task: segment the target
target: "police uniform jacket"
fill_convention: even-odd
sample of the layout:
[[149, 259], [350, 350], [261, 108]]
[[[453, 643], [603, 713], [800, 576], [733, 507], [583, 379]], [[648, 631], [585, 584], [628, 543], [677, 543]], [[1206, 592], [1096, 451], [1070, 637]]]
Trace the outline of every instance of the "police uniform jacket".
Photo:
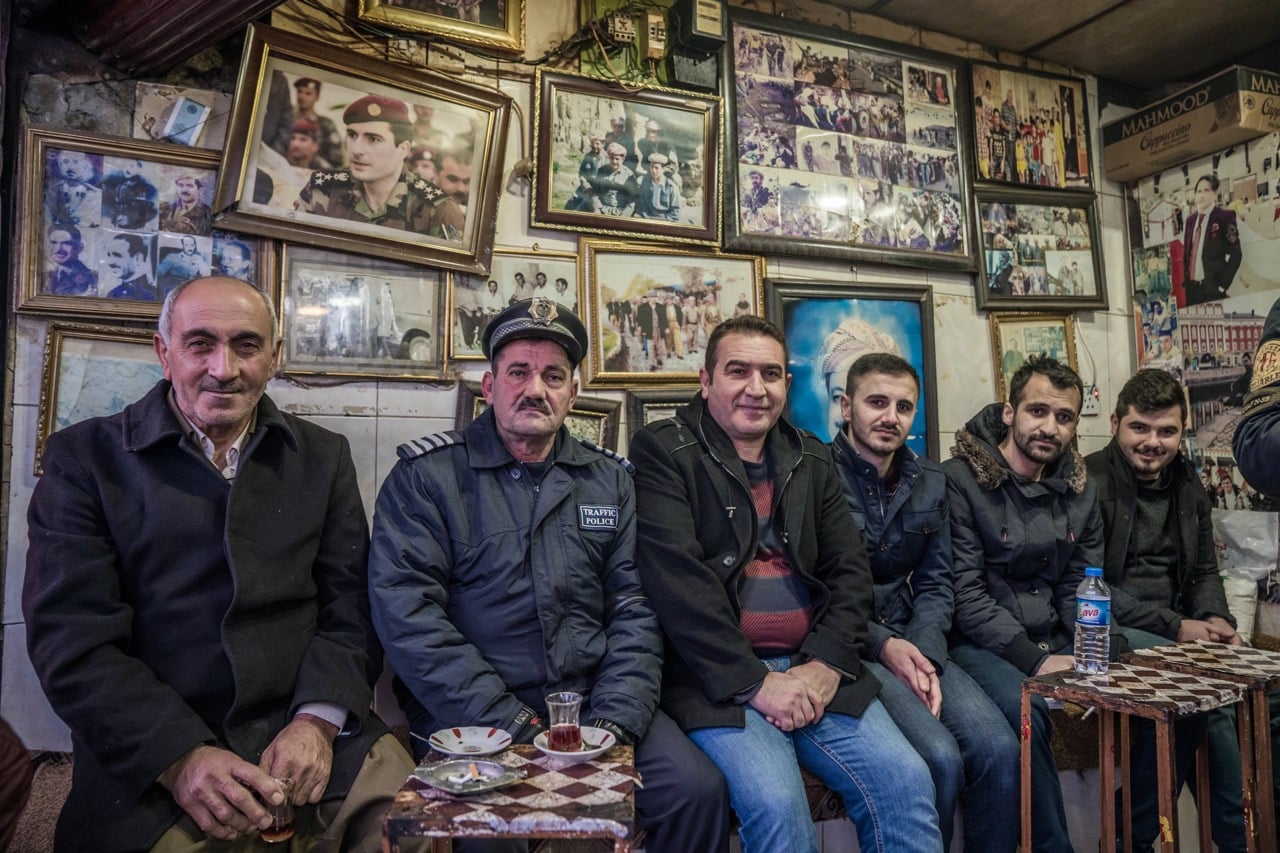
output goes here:
[[[443, 726], [484, 725], [515, 731], [526, 707], [541, 712], [546, 693], [567, 690], [585, 694], [582, 720], [605, 719], [639, 738], [647, 730], [658, 701], [661, 644], [655, 616], [641, 588], [634, 563], [635, 501], [628, 463], [572, 438], [562, 426], [539, 484], [501, 443], [490, 408], [464, 430], [419, 439], [400, 446], [399, 457], [377, 498], [370, 564], [370, 586], [375, 626], [402, 685], [402, 701], [414, 732], [424, 737]], [[531, 578], [532, 608], [543, 643], [525, 651], [540, 657], [546, 680], [532, 684], [531, 667], [499, 669], [493, 661], [513, 661], [507, 629], [527, 629], [527, 625], [504, 625], [507, 588]]]
[[[698, 395], [674, 416], [646, 426], [633, 436], [629, 451], [636, 466], [639, 543], [637, 558], [646, 590], [650, 593], [667, 641], [661, 706], [685, 730], [714, 726], [744, 727], [746, 715], [738, 698], [764, 679], [767, 671], [741, 629], [738, 585], [743, 569], [757, 555], [758, 521], [745, 469], [729, 438], [710, 414]], [[773, 520], [794, 571], [812, 592], [812, 628], [794, 657], [798, 662], [816, 657], [842, 673], [840, 685], [827, 710], [857, 717], [879, 692], [879, 683], [861, 664], [872, 606], [872, 588], [864, 540], [850, 515], [826, 444], [780, 419], [769, 433], [766, 446], [775, 485]]]
[[264, 395], [234, 482], [228, 482], [191, 440], [168, 404], [170, 383], [164, 380], [118, 415], [84, 421], [50, 435], [28, 516], [30, 536], [23, 599], [30, 656], [54, 711], [70, 726], [75, 757], [71, 791], [59, 820], [55, 845], [60, 852], [148, 850], [183, 811], [156, 779], [177, 760], [199, 744], [215, 744], [253, 763], [305, 702], [328, 702], [348, 709], [347, 730], [334, 741], [334, 762], [325, 800], [344, 798], [372, 743], [388, 729], [370, 710], [373, 682], [381, 672], [381, 659], [369, 618], [366, 585], [367, 528], [347, 439], [282, 412]]
[[[952, 642], [972, 644], [1002, 657], [1026, 674], [1033, 674], [1045, 657], [1060, 652], [1073, 642], [1077, 586], [1083, 580], [1085, 566], [1102, 566], [1104, 531], [1096, 503], [1096, 485], [1088, 478], [1083, 458], [1072, 448], [1046, 466], [1040, 480], [1029, 480], [1011, 470], [998, 447], [1008, 431], [1002, 420], [1003, 403], [987, 405], [957, 433], [952, 458], [943, 463], [950, 498], [955, 582], [955, 606]], [[1113, 660], [1124, 644], [1113, 621], [1111, 649]]]
[[920, 457], [908, 447], [898, 449], [898, 486], [890, 499], [874, 465], [859, 457], [843, 430], [830, 445], [843, 488], [846, 501], [866, 541], [874, 581], [875, 613], [869, 627], [868, 658], [877, 661], [884, 643], [895, 636], [911, 641], [941, 672], [947, 661], [947, 641], [954, 601], [950, 514], [945, 478], [939, 465]]

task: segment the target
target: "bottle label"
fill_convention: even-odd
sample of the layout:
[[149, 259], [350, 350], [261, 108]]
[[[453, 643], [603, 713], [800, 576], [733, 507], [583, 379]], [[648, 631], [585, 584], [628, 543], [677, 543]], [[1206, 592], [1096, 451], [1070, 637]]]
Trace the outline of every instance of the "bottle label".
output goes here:
[[1086, 625], [1104, 627], [1109, 626], [1110, 602], [1106, 600], [1084, 599], [1077, 598], [1077, 608], [1076, 621]]

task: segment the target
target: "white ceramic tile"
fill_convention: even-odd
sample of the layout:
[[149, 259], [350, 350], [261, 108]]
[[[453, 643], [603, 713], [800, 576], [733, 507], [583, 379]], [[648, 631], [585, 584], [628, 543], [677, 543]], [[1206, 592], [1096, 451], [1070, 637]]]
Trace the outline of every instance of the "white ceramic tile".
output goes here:
[[69, 730], [52, 710], [37, 679], [26, 651], [26, 632], [24, 624], [5, 625], [3, 635], [3, 682], [0, 686], [0, 715], [10, 724], [29, 750], [46, 751], [69, 751], [71, 747]]
[[454, 421], [452, 415], [446, 418], [441, 417], [425, 418], [379, 418], [375, 454], [375, 477], [378, 490], [398, 458], [396, 450], [399, 445], [411, 439], [449, 430], [454, 428]]
[[940, 442], [940, 459], [949, 458], [955, 432], [988, 403], [996, 399], [987, 316], [976, 311], [976, 303], [972, 295], [962, 297], [934, 294], [935, 381]]
[[378, 384], [377, 405], [378, 418], [397, 417], [429, 418], [434, 417], [453, 417], [457, 383], [383, 382]]
[[296, 380], [275, 378], [268, 384], [267, 394], [282, 410], [298, 415], [310, 416], [319, 415], [355, 415], [372, 416], [377, 413], [377, 383], [370, 381], [355, 382], [332, 385], [315, 384], [307, 385], [306, 377]]
[[22, 620], [20, 598], [28, 543], [27, 512], [31, 493], [36, 481], [33, 471], [33, 454], [36, 418], [36, 408], [32, 406], [19, 406], [13, 411], [13, 452], [7, 507], [7, 532], [8, 540], [4, 573], [4, 598], [3, 621], [6, 625]]
[[15, 405], [38, 405], [41, 392], [43, 364], [43, 348], [49, 321], [43, 318], [35, 318], [25, 315], [16, 315], [14, 350], [15, 354], [14, 365], [13, 388]]
[[371, 518], [376, 486], [376, 438], [377, 422], [373, 417], [349, 417], [316, 416], [307, 418], [318, 425], [346, 436], [350, 444], [353, 461], [356, 470], [359, 487], [367, 516]]

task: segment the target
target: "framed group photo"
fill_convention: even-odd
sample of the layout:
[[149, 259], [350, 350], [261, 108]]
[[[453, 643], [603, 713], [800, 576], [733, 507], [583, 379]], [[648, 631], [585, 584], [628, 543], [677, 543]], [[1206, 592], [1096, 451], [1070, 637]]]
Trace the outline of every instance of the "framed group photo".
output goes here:
[[42, 474], [41, 460], [47, 438], [58, 430], [89, 418], [116, 414], [146, 394], [164, 375], [153, 345], [153, 330], [83, 324], [56, 321], [49, 325], [45, 344], [33, 468], [35, 474]]
[[584, 319], [591, 344], [583, 367], [587, 386], [629, 388], [639, 384], [696, 384], [710, 334], [725, 319], [746, 314], [763, 315], [763, 258], [642, 243], [617, 242], [584, 238], [579, 241], [580, 276], [586, 296]]
[[901, 356], [916, 369], [922, 385], [914, 422], [906, 443], [918, 454], [936, 461], [939, 457], [931, 286], [849, 286], [817, 282], [801, 283], [768, 280], [768, 318], [782, 329], [788, 341], [788, 371], [792, 376], [786, 415], [791, 424], [810, 431], [830, 442], [843, 426], [839, 397], [844, 394], [848, 369], [860, 356], [872, 352], [887, 352]]
[[282, 273], [277, 296], [283, 344], [281, 371], [286, 374], [351, 379], [434, 379], [443, 376], [445, 351], [441, 319], [446, 273], [442, 270], [288, 244], [283, 250]]
[[974, 63], [971, 67], [977, 179], [1031, 188], [1093, 190], [1093, 179], [1085, 81], [1079, 78], [1060, 77], [1020, 68]]
[[[621, 401], [601, 398], [584, 397], [580, 395], [575, 400], [564, 423], [574, 438], [585, 440], [609, 450], [616, 451], [619, 428]], [[488, 406], [483, 395], [481, 383], [473, 381], [458, 382], [458, 393], [455, 426], [460, 430], [472, 423]]]
[[585, 321], [579, 310], [580, 295], [576, 253], [494, 249], [489, 275], [455, 273], [450, 276], [449, 291], [449, 357], [451, 361], [484, 360], [481, 343], [484, 330], [490, 320], [513, 302], [538, 296], [549, 298], [567, 307]]
[[300, 243], [471, 272], [483, 272], [489, 262], [511, 100], [502, 93], [428, 71], [394, 65], [260, 25], [249, 27], [217, 190], [215, 209], [229, 227]]
[[954, 58], [734, 9], [731, 13], [732, 31], [722, 59], [722, 91], [729, 93], [727, 112], [725, 244], [726, 248], [968, 271], [974, 268], [966, 153], [968, 113], [958, 108], [961, 63]]
[[638, 89], [616, 83], [539, 69], [536, 82], [535, 163], [532, 197], [532, 225], [616, 236], [646, 236], [681, 242], [719, 245], [721, 234], [720, 192], [721, 102], [718, 97], [652, 86]]
[[1065, 313], [992, 312], [989, 317], [997, 401], [1007, 401], [1010, 379], [1019, 367], [1032, 355], [1049, 356], [1076, 369], [1077, 363], [1073, 315]]
[[524, 0], [453, 0], [447, 3], [436, 0], [360, 0], [358, 13], [361, 20], [397, 29], [431, 34], [453, 41], [511, 52], [522, 52], [524, 45]]
[[262, 286], [271, 261], [261, 241], [215, 229], [210, 205], [217, 174], [217, 154], [179, 146], [27, 127], [22, 138], [18, 195], [19, 216], [31, 226], [21, 230], [16, 239], [13, 291], [15, 307], [18, 311], [96, 317], [145, 318], [158, 316], [163, 299], [171, 289], [195, 277], [221, 273]]
[[1096, 207], [1092, 199], [1029, 191], [999, 191], [978, 189], [975, 194], [982, 245], [982, 272], [977, 285], [977, 307], [1022, 310], [1064, 309], [1071, 310], [1107, 308], [1108, 302], [1100, 259]]

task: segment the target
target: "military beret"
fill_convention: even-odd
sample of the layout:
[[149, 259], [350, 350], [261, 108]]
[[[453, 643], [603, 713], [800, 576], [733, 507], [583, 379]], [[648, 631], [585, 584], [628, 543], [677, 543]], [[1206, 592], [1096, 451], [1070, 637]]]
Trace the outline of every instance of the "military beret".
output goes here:
[[312, 121], [305, 119], [298, 119], [293, 124], [291, 130], [291, 134], [300, 134], [308, 136], [314, 140], [318, 140], [320, 135], [320, 128]]
[[411, 124], [408, 107], [403, 101], [386, 96], [370, 94], [362, 97], [352, 102], [343, 113], [344, 124], [378, 121], [384, 121], [392, 123]]
[[576, 367], [585, 355], [588, 345], [587, 331], [579, 318], [565, 306], [545, 297], [519, 300], [495, 316], [487, 325], [482, 336], [482, 349], [486, 358], [492, 360], [499, 349], [512, 341], [523, 339], [540, 339], [551, 340], [564, 348], [572, 365]]

